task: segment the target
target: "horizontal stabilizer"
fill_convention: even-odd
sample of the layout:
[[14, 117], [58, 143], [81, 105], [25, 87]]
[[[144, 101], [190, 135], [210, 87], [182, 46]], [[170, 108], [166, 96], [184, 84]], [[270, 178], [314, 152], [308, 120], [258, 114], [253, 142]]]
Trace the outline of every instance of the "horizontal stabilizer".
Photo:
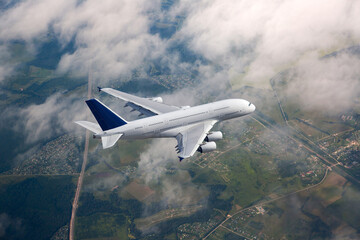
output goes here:
[[99, 101], [99, 100], [95, 99], [91, 99], [86, 101], [87, 104], [103, 131], [104, 131], [118, 127], [127, 124], [127, 122], [109, 108]]
[[92, 132], [97, 134], [102, 132], [102, 130], [98, 124], [86, 121], [76, 121], [75, 123], [91, 131]]
[[102, 141], [103, 149], [109, 148], [115, 145], [115, 144], [118, 140], [123, 134], [114, 134], [116, 135], [106, 136], [101, 137]]

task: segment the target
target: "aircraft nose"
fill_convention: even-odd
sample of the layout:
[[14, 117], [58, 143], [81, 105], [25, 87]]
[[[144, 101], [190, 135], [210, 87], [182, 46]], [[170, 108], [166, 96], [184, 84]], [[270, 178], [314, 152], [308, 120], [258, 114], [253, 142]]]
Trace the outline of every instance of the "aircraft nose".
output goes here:
[[250, 102], [248, 102], [247, 111], [248, 115], [249, 114], [255, 111], [256, 108], [255, 105]]
[[250, 104], [250, 112], [254, 112], [256, 108], [254, 104]]

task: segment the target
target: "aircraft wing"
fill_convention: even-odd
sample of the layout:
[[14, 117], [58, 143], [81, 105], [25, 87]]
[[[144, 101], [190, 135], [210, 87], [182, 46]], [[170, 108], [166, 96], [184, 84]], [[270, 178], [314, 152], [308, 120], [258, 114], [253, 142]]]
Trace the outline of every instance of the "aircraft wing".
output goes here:
[[152, 116], [164, 113], [175, 111], [180, 109], [179, 107], [167, 105], [162, 103], [153, 101], [154, 100], [139, 97], [126, 93], [110, 88], [99, 88], [99, 91], [102, 91], [107, 93], [113, 96], [121, 99], [127, 102], [125, 106], [129, 106], [138, 111], [142, 114], [148, 116]]
[[178, 142], [177, 149], [179, 154], [178, 158], [179, 156], [180, 161], [185, 158], [187, 158], [193, 156], [195, 152], [196, 152], [200, 145], [204, 140], [207, 134], [217, 121], [215, 120], [210, 120], [193, 125], [186, 129], [180, 132], [176, 137], [176, 138]]

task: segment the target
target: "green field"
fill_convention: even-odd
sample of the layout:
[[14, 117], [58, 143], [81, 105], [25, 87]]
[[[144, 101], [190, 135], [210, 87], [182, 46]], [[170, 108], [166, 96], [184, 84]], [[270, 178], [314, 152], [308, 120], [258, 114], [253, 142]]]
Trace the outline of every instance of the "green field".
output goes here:
[[70, 176], [35, 177], [0, 176], [0, 207], [0, 213], [7, 215], [10, 220], [10, 224], [5, 230], [5, 239], [48, 239], [60, 228], [69, 222], [71, 211], [71, 205], [75, 189], [75, 186], [73, 182], [74, 178]]
[[[330, 239], [337, 236], [346, 239], [358, 239], [359, 224], [358, 213], [360, 209], [355, 202], [359, 200], [358, 190], [350, 185], [343, 185], [342, 177], [336, 174], [331, 174], [323, 185], [316, 188], [310, 191], [305, 191], [271, 203], [264, 205], [265, 210], [265, 214], [258, 214], [246, 215], [245, 213], [237, 216], [233, 222], [229, 221], [225, 226], [231, 228], [235, 224], [255, 236], [262, 236], [266, 240], [268, 235], [276, 239], [286, 238], [287, 239]], [[328, 203], [331, 198], [333, 202]], [[221, 230], [220, 232], [213, 236], [221, 234]]]
[[101, 213], [97, 213], [91, 216], [83, 217], [78, 217], [75, 224], [76, 232], [75, 238], [78, 239], [125, 239], [129, 239], [128, 234], [128, 227], [127, 229], [128, 222], [126, 216], [121, 214]]

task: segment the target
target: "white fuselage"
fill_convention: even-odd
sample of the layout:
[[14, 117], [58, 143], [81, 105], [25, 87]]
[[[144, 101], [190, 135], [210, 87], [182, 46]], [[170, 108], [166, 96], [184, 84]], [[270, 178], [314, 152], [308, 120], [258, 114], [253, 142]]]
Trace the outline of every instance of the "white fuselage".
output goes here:
[[163, 137], [176, 137], [182, 127], [210, 120], [222, 121], [228, 119], [240, 117], [251, 113], [255, 110], [255, 106], [247, 101], [242, 99], [230, 99], [197, 106], [186, 108], [171, 112], [129, 122], [128, 124], [109, 130], [105, 131], [97, 136], [105, 136], [122, 133], [122, 139], [139, 139]]

